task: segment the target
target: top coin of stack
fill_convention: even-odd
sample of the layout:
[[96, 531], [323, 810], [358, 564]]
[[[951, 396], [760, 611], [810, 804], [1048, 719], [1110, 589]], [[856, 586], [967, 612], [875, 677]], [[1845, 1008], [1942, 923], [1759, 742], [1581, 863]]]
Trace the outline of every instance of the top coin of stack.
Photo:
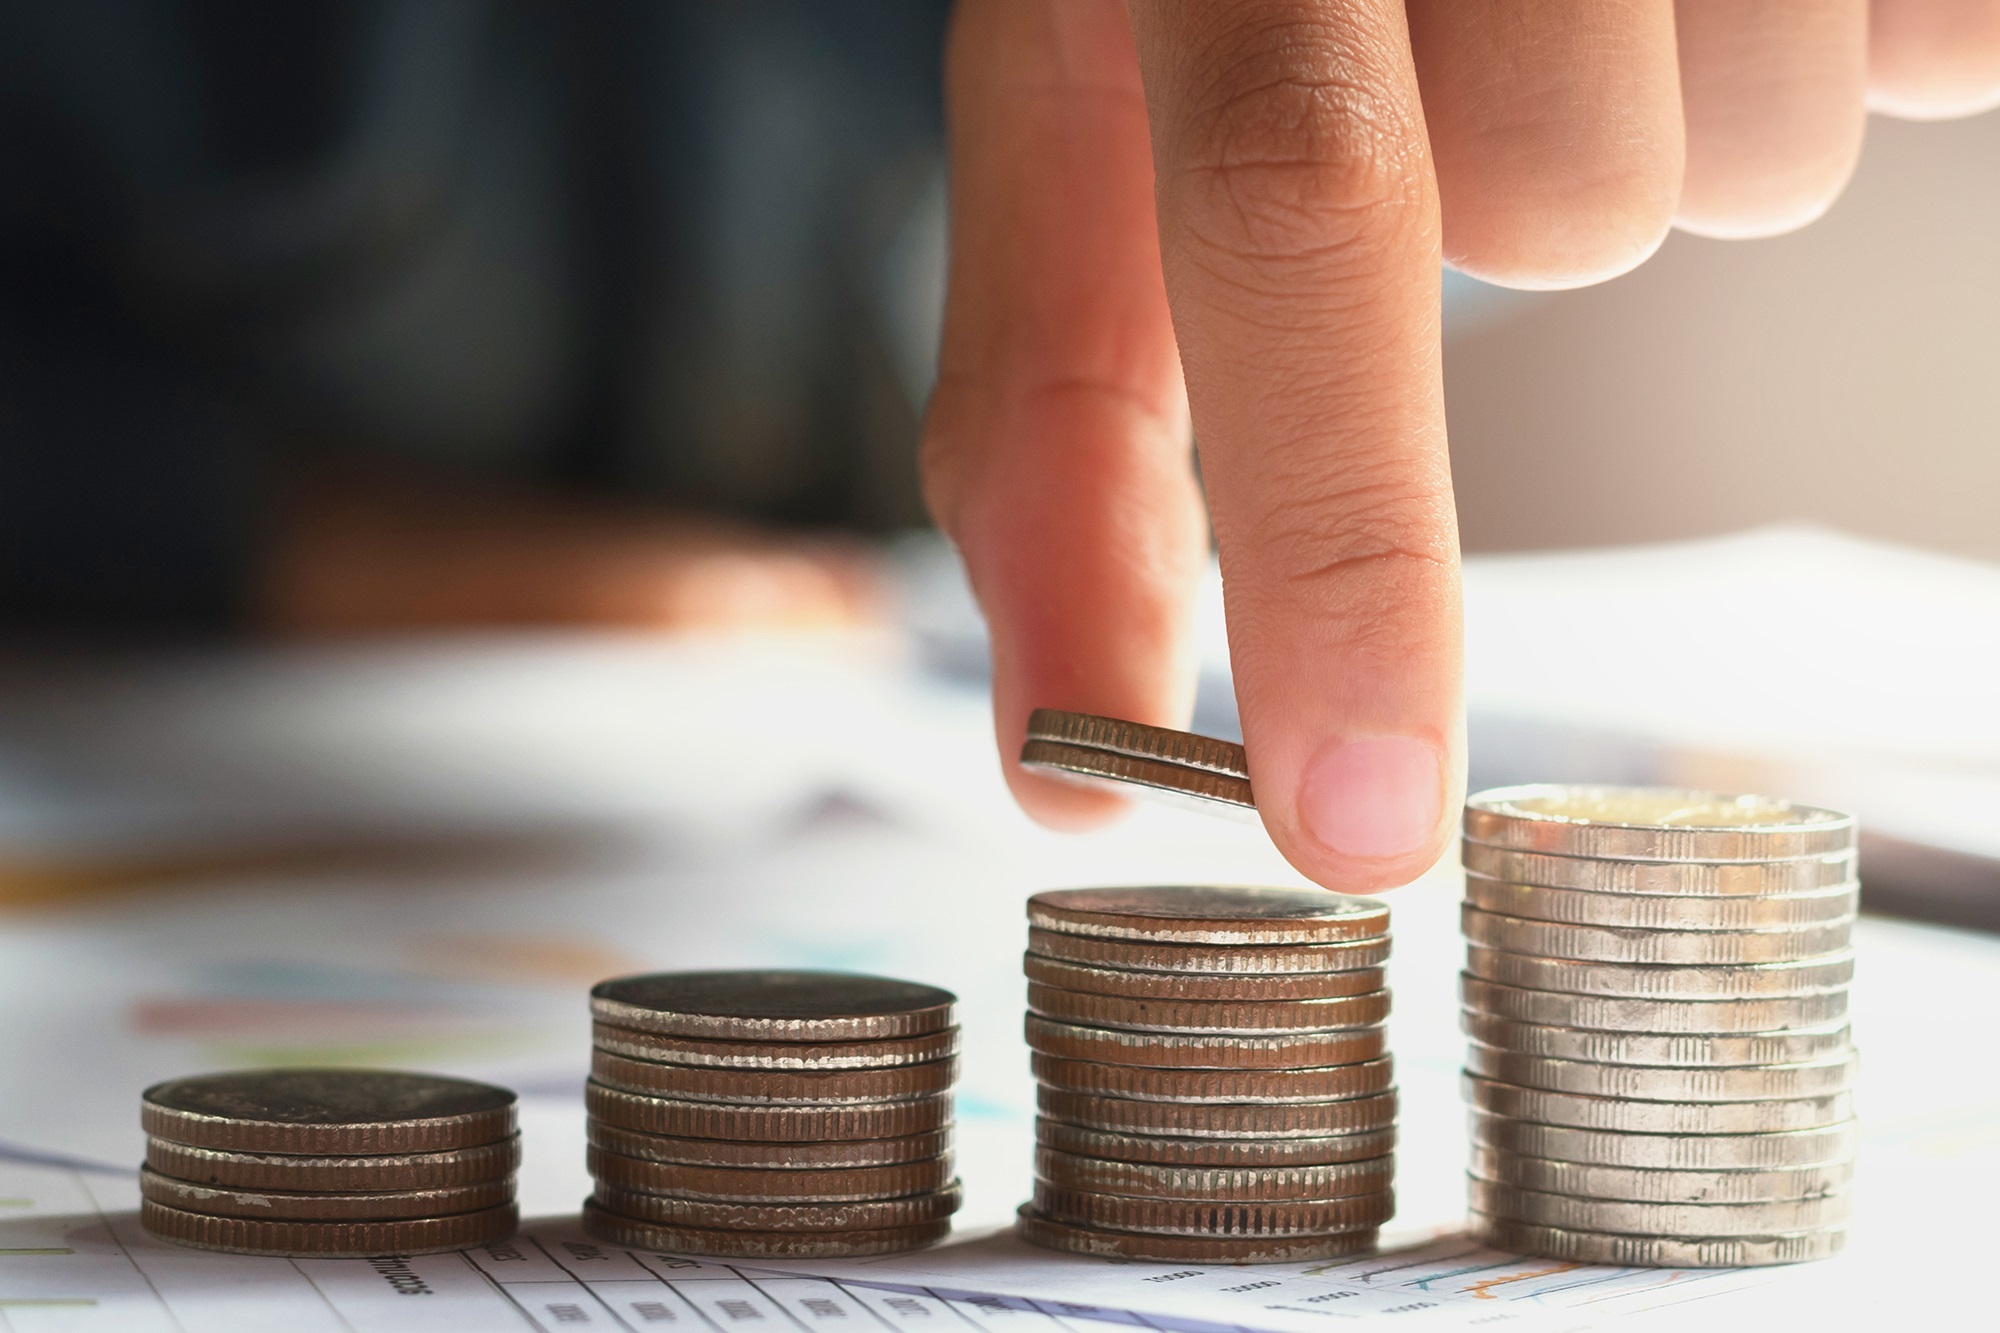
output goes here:
[[457, 1249], [507, 1238], [518, 1225], [513, 1189], [520, 1158], [513, 1092], [486, 1084], [431, 1075], [360, 1069], [277, 1069], [208, 1075], [159, 1083], [143, 1093], [142, 1120], [149, 1137], [146, 1167], [141, 1170], [141, 1222], [153, 1235], [183, 1245], [238, 1253], [311, 1257], [422, 1253]]
[[809, 971], [727, 971], [652, 974], [607, 980], [591, 992], [594, 1029], [593, 1076], [588, 1086], [589, 1165], [597, 1190], [584, 1209], [587, 1229], [614, 1244], [717, 1256], [806, 1258], [880, 1254], [916, 1248], [944, 1238], [960, 1201], [950, 1140], [958, 1037], [952, 993], [929, 986], [867, 975]]
[[1030, 899], [1028, 1037], [1039, 1087], [1037, 1175], [1032, 1203], [1021, 1210], [1020, 1233], [1034, 1243], [1071, 1252], [1183, 1262], [1271, 1262], [1329, 1257], [1367, 1250], [1391, 1212], [1396, 1101], [1383, 1027], [1389, 1000], [1381, 971], [1389, 946], [1385, 905], [1315, 890], [1180, 886], [1048, 892]]
[[1462, 979], [1473, 1141], [1470, 1187], [1475, 1236], [1497, 1247], [1563, 1259], [1631, 1265], [1740, 1266], [1824, 1257], [1843, 1244], [1855, 1140], [1851, 1092], [1857, 1066], [1847, 1023], [1847, 990], [1854, 963], [1849, 937], [1857, 903], [1853, 819], [1835, 812], [1755, 797], [1660, 789], [1542, 786], [1492, 790], [1471, 797], [1465, 815], [1467, 971]]
[[1237, 743], [1095, 715], [1039, 708], [1030, 714], [1020, 761], [1023, 767], [1065, 780], [1115, 789], [1124, 794], [1139, 794], [1215, 814], [1250, 820], [1257, 818], [1244, 749]]

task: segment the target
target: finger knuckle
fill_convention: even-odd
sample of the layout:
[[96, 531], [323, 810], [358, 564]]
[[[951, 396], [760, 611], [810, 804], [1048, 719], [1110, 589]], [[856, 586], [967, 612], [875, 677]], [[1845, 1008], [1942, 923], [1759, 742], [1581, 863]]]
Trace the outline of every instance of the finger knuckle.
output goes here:
[[1260, 260], [1311, 259], [1322, 262], [1348, 256], [1363, 264], [1423, 212], [1427, 173], [1420, 120], [1405, 98], [1391, 55], [1340, 24], [1293, 19], [1235, 31], [1206, 50], [1187, 93], [1179, 125], [1176, 188], [1182, 195], [1190, 230], [1203, 247], [1224, 255]]
[[1397, 609], [1408, 604], [1414, 585], [1432, 583], [1456, 569], [1457, 553], [1452, 497], [1448, 477], [1385, 462], [1377, 464], [1347, 464], [1331, 471], [1326, 466], [1275, 469], [1268, 480], [1274, 500], [1259, 513], [1255, 532], [1244, 534], [1258, 549], [1266, 586], [1291, 608], [1303, 603], [1359, 622], [1394, 621]]

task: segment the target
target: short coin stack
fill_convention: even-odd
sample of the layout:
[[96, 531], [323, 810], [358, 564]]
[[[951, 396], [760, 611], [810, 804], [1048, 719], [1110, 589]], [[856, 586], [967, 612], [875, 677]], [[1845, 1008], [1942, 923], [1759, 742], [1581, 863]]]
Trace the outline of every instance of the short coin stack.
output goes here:
[[867, 975], [809, 971], [728, 971], [653, 974], [609, 980], [592, 990], [595, 1048], [589, 1086], [589, 1167], [597, 1189], [583, 1211], [591, 1234], [618, 1244], [686, 1253], [742, 1257], [825, 1257], [881, 1254], [917, 1248], [943, 1239], [961, 1199], [950, 1141], [958, 1038], [953, 994], [933, 987]]
[[1274, 1262], [1366, 1252], [1391, 1214], [1396, 1098], [1383, 1025], [1390, 1005], [1381, 970], [1389, 949], [1387, 908], [1379, 902], [1313, 890], [1187, 886], [1046, 892], [1030, 899], [1028, 1036], [1038, 1091], [1036, 1183], [1032, 1202], [1020, 1211], [1020, 1233], [1033, 1243], [1070, 1252], [1180, 1262]]
[[1856, 1139], [1852, 1103], [1856, 1063], [1846, 1018], [1856, 900], [1853, 820], [1835, 812], [1760, 798], [1663, 789], [1539, 786], [1491, 790], [1470, 798], [1465, 817], [1467, 971], [1462, 979], [1463, 1026], [1470, 1039], [1464, 1089], [1472, 1108], [1471, 1204], [1474, 1236], [1498, 1248], [1584, 1262], [1669, 1266], [1740, 1266], [1826, 1257], [1843, 1244]]
[[355, 1069], [276, 1069], [207, 1075], [157, 1084], [143, 1094], [142, 1120], [150, 1141], [141, 1179], [143, 1224], [153, 1235], [180, 1244], [235, 1253], [313, 1257], [424, 1253], [457, 1249], [507, 1238], [516, 1230], [515, 1177], [520, 1158], [513, 1092], [482, 1083], [412, 1073]]

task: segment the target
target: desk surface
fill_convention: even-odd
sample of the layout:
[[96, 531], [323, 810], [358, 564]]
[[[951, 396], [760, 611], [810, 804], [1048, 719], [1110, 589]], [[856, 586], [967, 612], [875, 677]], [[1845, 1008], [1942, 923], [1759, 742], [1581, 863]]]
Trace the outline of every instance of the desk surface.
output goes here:
[[[811, 1294], [760, 1272], [664, 1268], [652, 1258], [579, 1259], [572, 1215], [585, 1192], [580, 1085], [588, 1054], [587, 985], [621, 970], [752, 965], [853, 967], [939, 983], [961, 994], [966, 1041], [960, 1115], [967, 1198], [958, 1244], [890, 1261], [810, 1269], [847, 1284], [816, 1297], [906, 1323], [884, 1291], [992, 1323], [998, 1297], [1142, 1311], [1156, 1327], [1319, 1328], [1333, 1307], [1423, 1322], [1517, 1321], [1570, 1328], [1674, 1318], [1678, 1303], [1699, 1298], [1704, 1319], [1773, 1309], [1832, 1328], [1858, 1303], [1931, 1315], [1990, 1313], [1980, 1273], [2000, 1184], [2000, 939], [1873, 919], [1861, 923], [1855, 1005], [1866, 1135], [1852, 1250], [1835, 1262], [1779, 1272], [1676, 1275], [1512, 1260], [1459, 1239], [1465, 1134], [1455, 1081], [1456, 874], [1448, 867], [1391, 896], [1396, 932], [1394, 1045], [1405, 1102], [1397, 1216], [1384, 1257], [1356, 1265], [1202, 1270], [1165, 1290], [1154, 1267], [1061, 1259], [996, 1235], [1026, 1192], [1033, 1097], [1021, 1035], [1022, 898], [1046, 886], [1155, 881], [1298, 882], [1256, 830], [1149, 808], [1104, 834], [1069, 838], [1034, 829], [1009, 807], [993, 767], [983, 698], [929, 682], [878, 652], [784, 644], [682, 647], [608, 642], [585, 648], [491, 647], [451, 668], [487, 686], [443, 689], [459, 709], [437, 731], [476, 737], [482, 709], [517, 714], [552, 691], [618, 713], [609, 678], [644, 696], [653, 763], [643, 771], [597, 764], [582, 743], [536, 793], [500, 754], [470, 752], [456, 774], [430, 769], [431, 810], [484, 810], [485, 824], [458, 824], [454, 855], [382, 855], [13, 910], [0, 921], [0, 1320], [15, 1328], [148, 1327], [272, 1326], [272, 1311], [349, 1328], [404, 1326], [412, 1307], [376, 1299], [395, 1282], [364, 1263], [198, 1259], [145, 1240], [130, 1217], [139, 1089], [170, 1074], [279, 1060], [387, 1063], [493, 1078], [523, 1093], [525, 1212], [539, 1220], [521, 1257], [424, 1260], [425, 1279], [461, 1317], [449, 1327], [571, 1326], [556, 1304], [638, 1328], [663, 1279], [719, 1282], [670, 1297], [786, 1302]], [[390, 755], [347, 755], [344, 782], [403, 782]], [[370, 666], [355, 690], [393, 680]], [[1070, 1308], [1051, 1327], [1096, 1317]]]

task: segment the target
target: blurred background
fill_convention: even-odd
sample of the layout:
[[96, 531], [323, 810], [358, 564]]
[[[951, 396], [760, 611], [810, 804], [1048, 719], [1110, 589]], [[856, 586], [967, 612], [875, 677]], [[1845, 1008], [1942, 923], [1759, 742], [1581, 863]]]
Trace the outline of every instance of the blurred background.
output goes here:
[[[980, 1134], [1024, 1144], [1029, 1111], [1019, 1043], [1019, 898], [1049, 885], [1166, 877], [1293, 882], [1262, 834], [1156, 814], [1080, 839], [1031, 828], [1006, 798], [991, 745], [983, 631], [951, 552], [923, 526], [913, 455], [936, 349], [946, 253], [938, 59], [945, 0], [529, 3], [134, 0], [0, 5], [0, 811], [0, 1067], [35, 1075], [0, 1081], [0, 1160], [127, 1162], [137, 1154], [130, 1107], [144, 1081], [207, 1066], [294, 1060], [417, 1064], [498, 1078], [522, 1090], [536, 1168], [529, 1209], [575, 1208], [587, 984], [609, 973], [665, 966], [842, 965], [937, 981], [965, 995], [968, 1219], [1006, 1220], [1020, 1163], [974, 1167]], [[2000, 523], [1999, 116], [1929, 126], [1874, 122], [1856, 181], [1823, 222], [1786, 239], [1736, 244], [1676, 236], [1636, 273], [1587, 291], [1525, 295], [1447, 278], [1445, 379], [1466, 562], [1473, 781], [1618, 780], [1758, 789], [1858, 811], [1869, 909], [2000, 926]], [[1398, 1050], [1411, 1107], [1406, 1214], [1424, 1226], [1458, 1218], [1453, 868], [1398, 896]], [[1875, 923], [1871, 958], [1898, 1035], [1922, 1025], [1942, 933]], [[1235, 732], [1218, 583], [1204, 588], [1198, 730]], [[1885, 1079], [1910, 1105], [1874, 1122], [1922, 1143], [1941, 1068]]]

